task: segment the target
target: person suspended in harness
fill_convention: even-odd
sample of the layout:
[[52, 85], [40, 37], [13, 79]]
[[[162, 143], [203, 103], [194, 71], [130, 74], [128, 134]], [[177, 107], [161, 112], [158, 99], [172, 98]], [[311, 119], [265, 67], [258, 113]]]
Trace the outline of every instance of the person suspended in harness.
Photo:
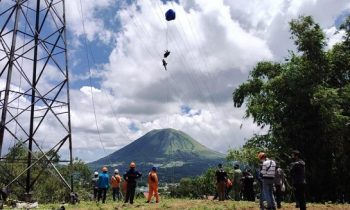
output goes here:
[[[172, 21], [176, 19], [176, 14], [174, 10], [170, 9], [165, 13], [165, 19], [168, 21]], [[170, 55], [170, 51], [167, 49], [164, 53], [164, 58], [162, 60], [163, 65], [165, 70], [167, 70], [167, 62], [165, 61], [165, 57], [166, 58]], [[166, 36], [167, 42], [168, 45], [168, 32]]]
[[170, 51], [168, 50], [166, 50], [164, 54], [164, 58], [166, 58], [170, 55]]
[[163, 60], [162, 58], [162, 62], [165, 70], [167, 70], [167, 63], [164, 58]]

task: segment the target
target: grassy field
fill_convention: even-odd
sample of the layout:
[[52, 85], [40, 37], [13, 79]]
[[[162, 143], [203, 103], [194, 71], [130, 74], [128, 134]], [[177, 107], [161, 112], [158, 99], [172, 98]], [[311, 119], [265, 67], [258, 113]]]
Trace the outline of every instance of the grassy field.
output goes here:
[[[227, 209], [234, 210], [258, 210], [258, 202], [249, 202], [223, 201], [223, 202], [208, 200], [201, 200], [179, 199], [164, 199], [159, 203], [145, 203], [145, 199], [137, 199], [132, 206], [129, 204], [125, 205], [121, 202], [116, 202], [108, 201], [104, 204], [92, 202], [82, 202], [76, 205], [71, 205], [65, 204], [65, 209], [84, 210], [117, 210], [121, 209], [130, 210], [136, 209], [153, 210], [159, 209], [160, 210], [166, 209], [173, 210], [183, 209], [192, 210], [223, 210]], [[350, 210], [350, 205], [348, 204], [343, 205], [327, 204], [307, 204], [308, 210]], [[53, 210], [59, 209], [62, 204], [50, 204], [46, 205], [39, 205], [38, 209]], [[283, 206], [281, 210], [295, 210], [294, 204], [290, 203], [282, 203]]]

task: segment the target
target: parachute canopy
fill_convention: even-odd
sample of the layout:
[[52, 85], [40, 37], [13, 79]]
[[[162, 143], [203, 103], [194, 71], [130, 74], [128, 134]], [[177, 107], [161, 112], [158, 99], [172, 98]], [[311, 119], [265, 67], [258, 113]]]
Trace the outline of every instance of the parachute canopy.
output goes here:
[[171, 9], [170, 9], [165, 13], [165, 17], [167, 21], [171, 21], [175, 19], [176, 18], [176, 14], [175, 11], [174, 11]]

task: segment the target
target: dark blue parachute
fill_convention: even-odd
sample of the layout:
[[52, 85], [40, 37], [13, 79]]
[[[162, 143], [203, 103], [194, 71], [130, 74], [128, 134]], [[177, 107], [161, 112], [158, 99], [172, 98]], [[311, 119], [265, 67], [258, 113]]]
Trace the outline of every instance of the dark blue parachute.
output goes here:
[[176, 14], [175, 11], [174, 11], [171, 9], [170, 9], [165, 13], [165, 17], [167, 21], [170, 21], [175, 19], [176, 18]]

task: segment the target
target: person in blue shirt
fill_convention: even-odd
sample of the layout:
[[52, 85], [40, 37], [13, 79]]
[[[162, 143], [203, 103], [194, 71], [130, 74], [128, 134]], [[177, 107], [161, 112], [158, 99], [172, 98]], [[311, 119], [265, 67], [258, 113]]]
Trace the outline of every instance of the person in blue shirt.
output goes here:
[[107, 172], [108, 172], [108, 168], [107, 167], [103, 167], [102, 169], [102, 173], [99, 175], [98, 184], [98, 189], [99, 187], [98, 194], [98, 203], [100, 200], [102, 196], [102, 203], [105, 203], [106, 197], [106, 193], [109, 188], [109, 176]]
[[135, 194], [136, 184], [136, 180], [142, 176], [142, 174], [138, 171], [134, 168], [136, 168], [136, 164], [133, 162], [130, 163], [130, 168], [123, 176], [124, 179], [127, 183], [127, 189], [124, 203], [126, 203], [130, 202], [130, 204], [133, 204], [133, 202]]

